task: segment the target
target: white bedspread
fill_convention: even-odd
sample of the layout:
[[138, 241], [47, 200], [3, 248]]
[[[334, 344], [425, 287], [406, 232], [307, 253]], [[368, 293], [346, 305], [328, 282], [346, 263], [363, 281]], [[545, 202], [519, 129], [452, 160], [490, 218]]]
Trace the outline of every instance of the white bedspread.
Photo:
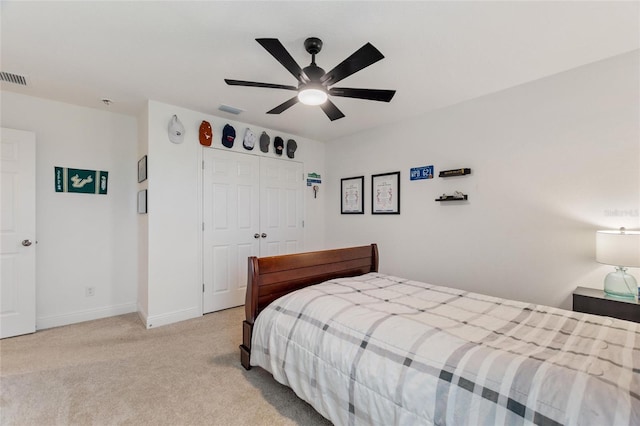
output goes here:
[[258, 316], [253, 332], [251, 364], [266, 369], [280, 382], [290, 387], [324, 416], [337, 425], [430, 425], [558, 424], [593, 425], [640, 425], [640, 326], [636, 323], [501, 299], [374, 273], [358, 277], [338, 279], [297, 291], [275, 301]]

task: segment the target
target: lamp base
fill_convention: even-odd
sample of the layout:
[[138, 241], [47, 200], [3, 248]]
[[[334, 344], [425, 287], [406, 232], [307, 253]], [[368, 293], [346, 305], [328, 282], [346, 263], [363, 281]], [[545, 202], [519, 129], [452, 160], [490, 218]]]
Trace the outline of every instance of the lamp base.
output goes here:
[[604, 290], [607, 295], [618, 297], [631, 298], [638, 298], [638, 286], [634, 277], [626, 273], [626, 268], [620, 267], [616, 267], [616, 271], [609, 273], [606, 277], [604, 283]]

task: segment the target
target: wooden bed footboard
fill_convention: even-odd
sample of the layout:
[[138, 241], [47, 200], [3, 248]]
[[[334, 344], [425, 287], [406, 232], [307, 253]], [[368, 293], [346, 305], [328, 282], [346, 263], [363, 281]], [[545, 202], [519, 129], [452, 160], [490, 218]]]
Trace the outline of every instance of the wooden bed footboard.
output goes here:
[[258, 258], [254, 256], [248, 258], [248, 279], [245, 303], [245, 310], [246, 318], [243, 322], [243, 342], [240, 346], [241, 364], [246, 370], [250, 369], [251, 342], [254, 322], [259, 313], [270, 303], [280, 297], [298, 289], [340, 277], [350, 277], [378, 271], [378, 250], [376, 244], [363, 246]]

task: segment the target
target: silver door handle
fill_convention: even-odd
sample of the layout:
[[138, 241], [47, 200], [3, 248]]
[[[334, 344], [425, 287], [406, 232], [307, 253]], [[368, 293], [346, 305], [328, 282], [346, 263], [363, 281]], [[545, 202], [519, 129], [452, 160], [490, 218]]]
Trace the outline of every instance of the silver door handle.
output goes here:
[[256, 233], [254, 235], [255, 240], [256, 239], [260, 238], [260, 234]]
[[266, 233], [262, 233], [261, 236], [262, 238], [266, 238], [267, 236], [267, 234]]
[[31, 244], [32, 246], [32, 242], [30, 240], [26, 239], [22, 241], [22, 245], [26, 247], [30, 246]]

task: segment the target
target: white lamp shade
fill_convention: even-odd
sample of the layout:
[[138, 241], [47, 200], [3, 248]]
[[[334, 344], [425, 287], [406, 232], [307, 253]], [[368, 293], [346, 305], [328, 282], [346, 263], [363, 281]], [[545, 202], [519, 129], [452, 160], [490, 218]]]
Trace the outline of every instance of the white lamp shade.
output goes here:
[[596, 231], [596, 261], [600, 263], [616, 266], [629, 267], [640, 267], [640, 231], [624, 231], [624, 234], [620, 231]]
[[328, 96], [326, 92], [320, 89], [311, 87], [303, 90], [299, 92], [298, 97], [300, 102], [306, 105], [321, 105], [327, 100]]

